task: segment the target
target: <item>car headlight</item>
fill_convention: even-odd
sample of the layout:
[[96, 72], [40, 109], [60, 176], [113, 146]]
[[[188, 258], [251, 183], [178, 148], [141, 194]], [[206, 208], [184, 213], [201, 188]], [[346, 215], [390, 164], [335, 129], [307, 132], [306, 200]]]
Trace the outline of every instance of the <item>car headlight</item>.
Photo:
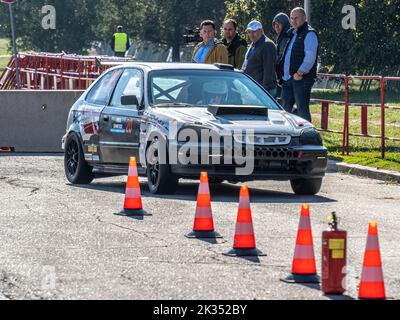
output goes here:
[[300, 144], [303, 145], [323, 146], [323, 141], [321, 136], [319, 132], [315, 129], [314, 128], [310, 128], [303, 131], [300, 137]]

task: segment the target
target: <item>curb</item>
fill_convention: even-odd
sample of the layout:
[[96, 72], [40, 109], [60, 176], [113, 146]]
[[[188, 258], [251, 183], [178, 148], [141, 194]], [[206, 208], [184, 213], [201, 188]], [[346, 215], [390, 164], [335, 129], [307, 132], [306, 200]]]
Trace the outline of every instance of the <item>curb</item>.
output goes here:
[[400, 173], [395, 171], [384, 170], [363, 166], [356, 164], [350, 164], [338, 162], [331, 160], [329, 162], [328, 169], [336, 172], [348, 174], [367, 178], [377, 180], [389, 182], [394, 182], [400, 184]]

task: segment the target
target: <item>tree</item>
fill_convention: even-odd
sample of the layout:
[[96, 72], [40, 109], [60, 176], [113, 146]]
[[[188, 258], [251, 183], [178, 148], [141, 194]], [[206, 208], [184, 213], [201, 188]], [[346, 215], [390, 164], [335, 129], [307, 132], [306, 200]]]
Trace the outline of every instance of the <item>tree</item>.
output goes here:
[[[313, 24], [319, 32], [322, 50], [321, 55], [323, 63], [334, 67], [334, 71], [340, 73], [384, 73], [393, 74], [393, 69], [398, 70], [399, 66], [397, 57], [400, 52], [399, 34], [400, 26], [400, 0], [384, 0], [380, 1], [368, 0], [328, 0], [323, 2], [313, 2]], [[356, 30], [345, 30], [342, 26], [342, 20], [344, 16], [341, 12], [344, 5], [353, 5], [356, 9]], [[321, 12], [332, 12], [337, 14], [327, 15], [321, 14]]]
[[0, 4], [0, 38], [3, 38], [8, 36], [8, 25], [6, 11], [6, 7], [4, 4]]
[[[16, 35], [18, 39], [19, 47], [24, 50], [32, 50], [52, 52], [59, 52], [63, 51], [68, 52], [79, 53], [83, 52], [90, 47], [90, 42], [94, 39], [93, 24], [96, 24], [96, 13], [94, 9], [97, 2], [96, 0], [71, 0], [67, 1], [61, 0], [32, 1], [28, 0], [20, 0], [14, 5], [15, 9]], [[42, 12], [42, 7], [46, 5], [51, 5], [55, 7], [56, 11], [56, 30], [44, 29], [42, 25], [42, 19], [46, 16]], [[0, 18], [5, 14], [0, 14]]]
[[185, 27], [193, 27], [199, 25], [202, 20], [207, 19], [214, 19], [219, 24], [221, 23], [225, 13], [224, 8], [224, 0], [149, 0], [145, 1], [109, 0], [102, 0], [97, 8], [100, 16], [100, 24], [107, 22], [107, 26], [99, 26], [97, 35], [104, 39], [112, 33], [117, 21], [124, 25], [127, 32], [132, 36], [137, 37], [142, 40], [150, 41], [173, 48], [173, 61], [179, 61], [179, 57], [180, 47], [183, 43], [183, 36], [185, 32]]
[[[320, 59], [323, 66], [327, 66], [330, 71], [337, 73], [344, 73], [348, 74], [361, 73], [395, 74], [399, 69], [398, 57], [400, 53], [400, 0], [325, 0], [323, 1], [312, 1], [312, 11], [311, 24], [317, 31], [320, 41]], [[238, 20], [242, 30], [251, 19], [256, 18], [263, 22], [266, 33], [273, 38], [272, 21], [274, 16], [280, 12], [288, 13], [295, 7], [304, 5], [304, 1], [292, 0], [285, 1], [277, 0], [234, 0], [225, 2], [228, 10], [227, 17], [232, 17]], [[356, 9], [356, 30], [349, 29], [347, 30], [342, 27], [342, 20], [345, 16], [342, 12], [343, 5], [353, 5]]]
[[227, 10], [227, 14], [226, 18], [233, 18], [237, 20], [239, 25], [239, 30], [244, 31], [248, 23], [252, 20], [256, 19], [263, 23], [264, 30], [270, 38], [275, 38], [276, 36], [272, 28], [272, 22], [274, 17], [279, 13], [283, 12], [289, 15], [291, 10], [296, 7], [303, 5], [304, 1], [300, 0], [289, 0], [285, 1], [279, 0], [230, 0], [226, 1]]

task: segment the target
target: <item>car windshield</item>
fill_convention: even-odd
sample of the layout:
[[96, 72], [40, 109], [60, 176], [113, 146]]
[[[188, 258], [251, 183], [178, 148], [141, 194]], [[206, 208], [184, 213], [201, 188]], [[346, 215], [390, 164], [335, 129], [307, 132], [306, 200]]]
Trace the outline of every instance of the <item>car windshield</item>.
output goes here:
[[252, 80], [242, 73], [230, 71], [190, 70], [163, 70], [161, 71], [154, 71], [149, 75], [150, 91], [150, 105], [161, 107], [206, 107], [210, 105], [249, 106], [263, 106], [272, 109], [278, 110], [280, 109], [276, 102], [259, 86]]

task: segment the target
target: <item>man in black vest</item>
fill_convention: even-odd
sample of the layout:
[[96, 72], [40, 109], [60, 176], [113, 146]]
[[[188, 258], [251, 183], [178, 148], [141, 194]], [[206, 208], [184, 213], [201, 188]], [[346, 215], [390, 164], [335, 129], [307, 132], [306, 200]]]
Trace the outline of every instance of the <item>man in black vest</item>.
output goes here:
[[292, 112], [295, 103], [296, 103], [299, 116], [306, 120], [311, 122], [310, 104], [311, 92], [317, 76], [317, 63], [319, 43], [316, 31], [309, 26], [304, 8], [295, 8], [292, 12], [290, 16], [292, 28], [288, 32], [291, 39], [285, 50], [283, 84], [283, 93], [282, 97], [284, 101], [284, 109], [288, 112]]
[[241, 38], [237, 31], [238, 25], [236, 21], [232, 19], [229, 19], [224, 22], [223, 28], [224, 34], [224, 38], [222, 42], [227, 48], [229, 55], [229, 62], [234, 68], [238, 69], [242, 69], [243, 64], [247, 50], [247, 42]]

